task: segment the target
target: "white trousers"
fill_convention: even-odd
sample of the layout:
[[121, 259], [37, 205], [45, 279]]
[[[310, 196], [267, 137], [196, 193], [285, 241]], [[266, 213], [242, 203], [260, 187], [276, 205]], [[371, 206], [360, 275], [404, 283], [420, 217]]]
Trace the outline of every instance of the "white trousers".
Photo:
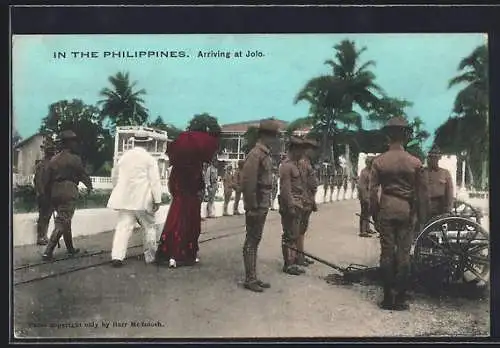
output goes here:
[[150, 263], [154, 261], [157, 247], [157, 233], [155, 223], [155, 218], [154, 214], [146, 211], [139, 211], [119, 210], [118, 222], [115, 231], [112, 248], [111, 256], [112, 260], [118, 260], [123, 261], [126, 256], [128, 246], [128, 242], [130, 238], [136, 222], [139, 222], [142, 230], [145, 262]]

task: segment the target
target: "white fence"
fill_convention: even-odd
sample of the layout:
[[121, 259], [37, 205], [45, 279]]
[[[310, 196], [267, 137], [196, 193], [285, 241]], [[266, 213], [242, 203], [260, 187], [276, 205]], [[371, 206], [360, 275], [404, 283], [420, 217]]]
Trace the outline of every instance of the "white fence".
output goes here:
[[[467, 190], [458, 188], [456, 198], [470, 203], [476, 206], [487, 209], [489, 206], [489, 191], [467, 191]], [[93, 176], [91, 178], [94, 189], [112, 189], [111, 177], [97, 177]], [[13, 186], [24, 185], [33, 185], [33, 175], [25, 176], [17, 174], [13, 174]], [[223, 193], [223, 186], [222, 181], [219, 181], [217, 193], [217, 196], [222, 197]], [[350, 197], [351, 190], [350, 183], [346, 192], [347, 194], [344, 199], [356, 199], [356, 191], [354, 197]], [[162, 188], [164, 193], [168, 193], [167, 179], [162, 179]], [[80, 187], [83, 189], [84, 185], [80, 183]], [[341, 193], [341, 197], [344, 197], [342, 189]]]
[[[112, 182], [110, 177], [104, 177], [90, 176], [94, 189], [111, 190], [112, 188]], [[18, 174], [13, 174], [13, 186], [29, 185], [33, 185], [33, 181], [34, 175], [25, 176]], [[167, 179], [162, 179], [161, 181], [162, 189], [164, 193], [168, 193]], [[222, 193], [222, 183], [220, 183], [218, 191]], [[85, 188], [84, 184], [80, 183], [79, 186], [81, 188]]]

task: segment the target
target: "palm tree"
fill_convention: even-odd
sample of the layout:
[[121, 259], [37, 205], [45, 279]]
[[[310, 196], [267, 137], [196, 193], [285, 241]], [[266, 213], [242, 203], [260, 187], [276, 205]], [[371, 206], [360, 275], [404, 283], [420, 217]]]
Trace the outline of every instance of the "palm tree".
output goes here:
[[412, 102], [402, 99], [383, 96], [385, 97], [380, 98], [371, 111], [367, 116], [369, 121], [378, 125], [381, 126], [385, 125], [389, 119], [396, 116], [400, 116], [407, 117], [405, 109], [414, 105]]
[[142, 89], [135, 91], [136, 82], [131, 83], [129, 79], [129, 72], [119, 72], [108, 79], [113, 88], [105, 88], [101, 90], [100, 95], [105, 98], [97, 103], [102, 106], [102, 118], [108, 118], [112, 126], [141, 125], [145, 124], [148, 119], [148, 111], [144, 105], [144, 101], [141, 96], [145, 95], [146, 91]]
[[458, 69], [462, 73], [449, 81], [449, 88], [462, 84], [466, 84], [466, 86], [458, 92], [454, 103], [453, 112], [458, 119], [459, 127], [455, 127], [457, 132], [463, 132], [463, 134], [455, 134], [455, 137], [462, 139], [467, 159], [471, 166], [472, 177], [471, 182], [478, 184], [473, 178], [481, 177], [481, 185], [482, 187], [487, 179], [488, 170], [489, 134], [489, 112], [488, 108], [489, 100], [489, 87], [488, 69], [489, 65], [488, 56], [488, 50], [486, 45], [480, 45], [471, 54], [460, 61]]
[[314, 130], [322, 136], [323, 157], [337, 161], [339, 155], [332, 151], [336, 146], [336, 136], [341, 128], [346, 130], [354, 126], [357, 130], [362, 128], [362, 116], [353, 110], [354, 104], [366, 111], [371, 109], [375, 106], [379, 99], [376, 94], [384, 94], [382, 88], [375, 83], [375, 75], [367, 69], [376, 64], [371, 60], [359, 66], [359, 57], [366, 50], [366, 46], [357, 51], [354, 41], [344, 40], [339, 44], [335, 45], [335, 60], [328, 60], [324, 63], [331, 68], [331, 74], [317, 77], [309, 80], [296, 97], [294, 102], [307, 101], [310, 105], [308, 118], [301, 123], [312, 125]]

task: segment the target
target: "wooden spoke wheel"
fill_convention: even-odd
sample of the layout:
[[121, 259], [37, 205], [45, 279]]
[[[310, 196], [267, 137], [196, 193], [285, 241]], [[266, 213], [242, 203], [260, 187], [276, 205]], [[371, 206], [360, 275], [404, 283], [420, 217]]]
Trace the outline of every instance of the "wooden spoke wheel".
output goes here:
[[479, 286], [483, 286], [489, 283], [490, 266], [489, 247], [489, 233], [477, 222], [465, 217], [448, 214], [430, 220], [415, 240], [410, 252], [413, 267], [412, 271], [419, 280], [426, 281], [448, 283], [475, 283]]

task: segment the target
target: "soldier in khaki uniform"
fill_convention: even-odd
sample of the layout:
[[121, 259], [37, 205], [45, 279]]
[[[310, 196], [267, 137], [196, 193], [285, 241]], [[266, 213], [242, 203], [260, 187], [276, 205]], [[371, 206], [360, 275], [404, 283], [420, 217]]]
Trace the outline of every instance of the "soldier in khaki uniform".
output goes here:
[[[422, 211], [422, 201], [421, 190], [423, 170], [421, 161], [404, 150], [404, 145], [407, 141], [409, 134], [409, 127], [407, 121], [401, 117], [393, 117], [383, 129], [388, 137], [389, 143], [389, 150], [374, 159], [370, 174], [370, 207], [374, 219], [380, 233], [381, 254], [380, 259], [380, 268], [384, 286], [384, 300], [379, 304], [382, 309], [395, 310], [405, 310], [409, 308], [406, 302], [406, 293], [410, 268], [410, 249], [413, 238], [412, 229], [412, 217], [416, 209], [419, 218]], [[378, 192], [379, 185], [381, 188], [381, 195], [379, 201]]]
[[234, 187], [234, 179], [231, 166], [227, 166], [225, 170], [225, 173], [223, 179], [224, 199], [223, 212], [223, 216], [228, 216], [228, 205], [232, 196]]
[[288, 158], [282, 164], [280, 168], [280, 193], [278, 198], [279, 202], [282, 228], [283, 229], [282, 240], [282, 249], [284, 261], [283, 272], [293, 275], [299, 275], [306, 272], [296, 264], [297, 257], [297, 253], [288, 247], [297, 248], [302, 226], [302, 221], [304, 214], [304, 206], [307, 199], [306, 189], [304, 180], [299, 169], [299, 161], [303, 154], [303, 141], [295, 137], [291, 137], [289, 144]]
[[434, 147], [428, 152], [427, 162], [427, 166], [424, 171], [425, 179], [427, 183], [428, 194], [429, 198], [427, 214], [428, 213], [427, 219], [450, 212], [453, 204], [453, 184], [450, 172], [444, 168], [440, 168], [438, 164], [441, 156], [440, 148]]
[[360, 214], [359, 233], [359, 237], [371, 237], [371, 232], [369, 224], [370, 216], [370, 202], [369, 183], [371, 166], [373, 161], [373, 156], [367, 156], [365, 163], [365, 168], [363, 168], [359, 176], [358, 187], [358, 198], [360, 202], [360, 206], [361, 210]]
[[43, 256], [43, 260], [50, 260], [53, 256], [53, 251], [62, 235], [68, 252], [71, 255], [78, 253], [79, 249], [74, 249], [71, 231], [71, 221], [74, 214], [76, 203], [78, 196], [78, 186], [79, 182], [83, 182], [90, 193], [92, 189], [92, 183], [90, 178], [84, 168], [80, 157], [76, 154], [77, 144], [77, 135], [72, 131], [68, 130], [61, 133], [60, 138], [63, 149], [49, 161], [47, 180], [45, 187], [47, 191], [51, 193], [51, 203], [56, 211], [55, 226]]
[[262, 281], [257, 278], [256, 271], [256, 263], [258, 246], [262, 237], [262, 233], [270, 206], [271, 193], [272, 187], [272, 170], [271, 147], [276, 141], [279, 131], [279, 126], [274, 120], [262, 120], [259, 126], [259, 139], [254, 147], [249, 153], [240, 173], [241, 177], [241, 189], [243, 196], [245, 212], [246, 236], [243, 250], [243, 254], [246, 277], [244, 285], [246, 289], [256, 292], [262, 292], [264, 288], [269, 288], [270, 284]]
[[50, 201], [50, 192], [46, 191], [45, 183], [47, 182], [48, 166], [50, 160], [54, 155], [56, 151], [55, 146], [47, 137], [41, 147], [44, 152], [44, 158], [35, 166], [34, 181], [34, 186], [35, 188], [38, 206], [37, 235], [37, 245], [47, 245], [48, 241], [47, 237], [49, 221], [54, 211], [54, 209]]
[[[321, 181], [323, 188], [323, 202], [327, 202], [326, 201], [327, 194], [329, 189], [331, 189], [330, 178], [330, 165], [325, 162], [321, 164], [320, 175]], [[331, 200], [332, 193], [330, 190], [330, 202]]]
[[[301, 174], [302, 180], [305, 186], [305, 195], [303, 215], [301, 219], [300, 231], [300, 235], [297, 242], [297, 249], [300, 251], [304, 251], [304, 246], [305, 234], [308, 228], [311, 213], [317, 211], [316, 199], [317, 187], [318, 187], [317, 176], [311, 163], [315, 156], [318, 148], [318, 144], [314, 139], [305, 138], [303, 141], [303, 148], [304, 148], [302, 156], [298, 162], [298, 167]], [[296, 264], [300, 266], [308, 266], [315, 261], [305, 258], [303, 254], [297, 252]]]
[[239, 211], [239, 204], [241, 197], [241, 171], [245, 162], [244, 160], [239, 160], [238, 163], [238, 167], [235, 171], [233, 178], [234, 189], [235, 193], [235, 198], [233, 208], [233, 215], [241, 215]]

